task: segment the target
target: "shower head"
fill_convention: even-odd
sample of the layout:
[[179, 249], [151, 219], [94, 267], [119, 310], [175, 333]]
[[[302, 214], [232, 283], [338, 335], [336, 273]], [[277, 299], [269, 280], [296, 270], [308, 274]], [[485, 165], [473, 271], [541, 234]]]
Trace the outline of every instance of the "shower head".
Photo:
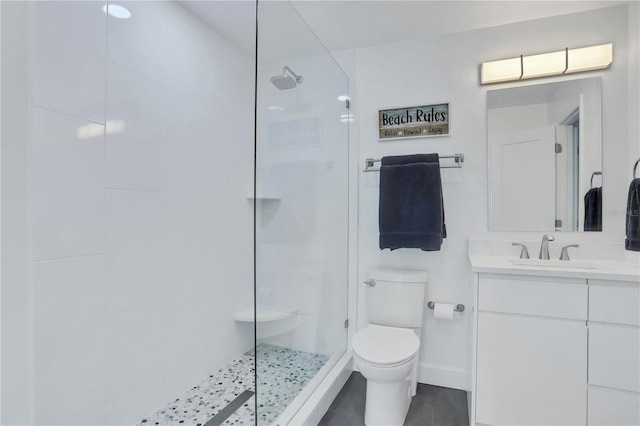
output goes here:
[[271, 82], [280, 90], [285, 90], [294, 88], [303, 81], [303, 77], [294, 73], [288, 66], [284, 66], [282, 74], [275, 76], [271, 77]]

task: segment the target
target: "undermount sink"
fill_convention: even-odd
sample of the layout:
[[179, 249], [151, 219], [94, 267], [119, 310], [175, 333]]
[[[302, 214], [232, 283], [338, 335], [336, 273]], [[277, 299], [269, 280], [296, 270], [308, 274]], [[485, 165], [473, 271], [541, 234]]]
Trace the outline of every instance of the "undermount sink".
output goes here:
[[555, 260], [531, 259], [509, 259], [509, 262], [514, 265], [529, 266], [534, 266], [562, 268], [587, 269], [599, 269], [598, 264], [590, 261], [577, 261], [571, 260], [567, 261]]

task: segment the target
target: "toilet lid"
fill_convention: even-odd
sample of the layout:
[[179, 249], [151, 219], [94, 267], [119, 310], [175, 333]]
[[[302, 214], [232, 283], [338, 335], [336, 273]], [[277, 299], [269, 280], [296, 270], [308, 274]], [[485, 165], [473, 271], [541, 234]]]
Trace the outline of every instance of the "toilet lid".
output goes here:
[[405, 329], [375, 325], [371, 324], [355, 334], [352, 340], [352, 347], [354, 352], [365, 361], [373, 364], [388, 365], [401, 363], [415, 356], [419, 348], [420, 344], [418, 337], [409, 329]]

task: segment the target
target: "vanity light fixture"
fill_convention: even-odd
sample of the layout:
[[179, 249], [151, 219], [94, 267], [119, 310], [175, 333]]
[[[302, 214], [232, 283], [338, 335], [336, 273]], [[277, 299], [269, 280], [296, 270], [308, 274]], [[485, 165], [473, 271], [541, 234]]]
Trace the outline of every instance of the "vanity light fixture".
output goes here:
[[487, 84], [518, 80], [574, 73], [607, 68], [611, 66], [613, 58], [613, 50], [612, 43], [572, 49], [566, 48], [562, 50], [548, 53], [524, 56], [482, 63], [480, 71], [481, 84]]

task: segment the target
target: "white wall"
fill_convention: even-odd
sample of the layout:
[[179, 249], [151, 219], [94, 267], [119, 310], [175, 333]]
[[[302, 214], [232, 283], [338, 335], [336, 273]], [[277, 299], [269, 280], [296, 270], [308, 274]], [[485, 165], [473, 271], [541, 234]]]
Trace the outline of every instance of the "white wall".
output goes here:
[[27, 174], [29, 111], [29, 60], [28, 55], [29, 37], [27, 25], [28, 7], [26, 2], [2, 2], [1, 39], [2, 64], [1, 73], [2, 96], [1, 101], [2, 125], [0, 138], [2, 142], [1, 182], [2, 208], [1, 229], [2, 241], [1, 300], [0, 313], [2, 345], [0, 370], [2, 374], [0, 405], [2, 409], [0, 423], [5, 424], [31, 424], [30, 407], [33, 395], [30, 384], [32, 377], [31, 348], [29, 337], [31, 330], [31, 319], [29, 305], [30, 289], [27, 283], [28, 273]]
[[[360, 168], [365, 158], [422, 152], [437, 152], [443, 155], [461, 152], [466, 155], [463, 169], [446, 169], [442, 171], [443, 189], [448, 236], [440, 252], [425, 252], [407, 249], [380, 251], [378, 247], [378, 173], [360, 174], [359, 231], [359, 282], [363, 281], [366, 270], [374, 266], [402, 267], [429, 270], [427, 300], [466, 304], [468, 309], [453, 321], [435, 321], [431, 310], [426, 311], [423, 331], [419, 378], [421, 382], [463, 389], [469, 388], [470, 357], [472, 277], [467, 255], [467, 238], [482, 236], [516, 241], [520, 238], [537, 239], [538, 235], [530, 233], [491, 233], [487, 231], [487, 199], [486, 91], [499, 87], [512, 87], [528, 83], [513, 83], [489, 86], [479, 86], [478, 67], [484, 61], [530, 53], [558, 50], [566, 46], [577, 47], [610, 42], [614, 43], [614, 63], [610, 69], [586, 75], [602, 75], [603, 107], [603, 171], [607, 189], [604, 199], [604, 232], [591, 235], [568, 233], [556, 236], [560, 240], [622, 242], [624, 234], [624, 212], [630, 171], [619, 166], [626, 163], [630, 149], [637, 150], [637, 126], [631, 136], [629, 122], [638, 119], [623, 107], [628, 105], [628, 79], [629, 67], [629, 59], [637, 57], [637, 40], [633, 52], [629, 52], [627, 5], [595, 11], [532, 21], [426, 39], [396, 43], [358, 50], [358, 85], [357, 98], [360, 114]], [[389, 107], [450, 102], [452, 136], [398, 141], [376, 141], [377, 110]], [[363, 292], [359, 291], [358, 328], [366, 325]], [[559, 81], [563, 77], [546, 79], [546, 81]]]
[[252, 179], [254, 58], [231, 45], [176, 2], [118, 2], [132, 11], [130, 20], [107, 17], [100, 2], [81, 2], [40, 2], [31, 4], [34, 45], [33, 129], [29, 160], [30, 264], [33, 292], [34, 404], [34, 424], [131, 424], [180, 395], [253, 345], [252, 329], [235, 325], [233, 313], [252, 301], [252, 209], [245, 196]]

